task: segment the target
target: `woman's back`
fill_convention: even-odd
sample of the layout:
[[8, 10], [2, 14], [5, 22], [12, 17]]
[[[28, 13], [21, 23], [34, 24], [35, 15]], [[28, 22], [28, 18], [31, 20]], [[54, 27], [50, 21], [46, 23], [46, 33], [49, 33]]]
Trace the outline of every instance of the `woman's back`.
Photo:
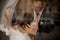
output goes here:
[[19, 31], [18, 29], [14, 30], [15, 29], [10, 28], [10, 40], [31, 40], [28, 34], [26, 33], [24, 33], [24, 34]]

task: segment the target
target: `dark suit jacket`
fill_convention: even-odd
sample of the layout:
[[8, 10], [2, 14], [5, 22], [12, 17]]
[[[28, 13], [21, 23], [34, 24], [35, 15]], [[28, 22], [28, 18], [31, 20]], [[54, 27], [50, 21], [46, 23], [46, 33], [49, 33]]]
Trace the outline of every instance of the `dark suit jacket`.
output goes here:
[[[51, 18], [51, 14], [52, 16], [50, 9], [48, 9], [47, 7], [43, 10], [41, 18], [39, 21], [38, 25], [39, 29], [38, 32], [46, 32], [47, 33], [53, 30], [54, 28], [54, 24], [52, 23], [53, 21]], [[39, 23], [43, 22], [45, 24], [42, 25]], [[43, 19], [42, 20], [42, 18], [43, 18]]]

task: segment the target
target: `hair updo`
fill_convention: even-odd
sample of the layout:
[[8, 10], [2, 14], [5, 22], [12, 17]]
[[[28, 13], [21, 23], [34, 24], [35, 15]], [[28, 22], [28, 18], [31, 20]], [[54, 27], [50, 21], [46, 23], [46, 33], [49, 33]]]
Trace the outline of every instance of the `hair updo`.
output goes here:
[[12, 21], [12, 25], [16, 25], [17, 24], [21, 26], [28, 24], [30, 25], [30, 23], [34, 20], [34, 16], [33, 13], [29, 13], [25, 12], [26, 13], [17, 13], [13, 15]]
[[[27, 2], [20, 0], [19, 0], [16, 5], [14, 14], [12, 18], [12, 25], [19, 24], [20, 26], [24, 25], [29, 24], [34, 20], [34, 16], [33, 9], [32, 10], [30, 2], [27, 1]], [[22, 2], [23, 2], [23, 3], [22, 4]], [[27, 3], [29, 4], [26, 4]]]

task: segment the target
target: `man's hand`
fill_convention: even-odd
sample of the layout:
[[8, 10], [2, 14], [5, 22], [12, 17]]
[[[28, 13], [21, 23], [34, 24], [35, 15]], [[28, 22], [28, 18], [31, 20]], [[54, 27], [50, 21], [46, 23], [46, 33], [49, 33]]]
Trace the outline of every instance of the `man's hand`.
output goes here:
[[27, 24], [25, 29], [28, 34], [36, 35], [37, 32], [36, 27], [31, 26]]

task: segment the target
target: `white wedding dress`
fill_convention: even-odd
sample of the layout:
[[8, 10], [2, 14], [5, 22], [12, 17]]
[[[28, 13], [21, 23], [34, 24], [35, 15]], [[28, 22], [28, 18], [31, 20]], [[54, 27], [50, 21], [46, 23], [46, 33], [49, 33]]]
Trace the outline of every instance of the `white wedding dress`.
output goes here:
[[10, 39], [11, 40], [31, 40], [28, 34], [26, 33], [24, 33], [24, 34], [19, 31], [18, 29], [16, 30], [15, 30], [11, 28], [10, 29], [10, 33], [9, 31]]
[[24, 33], [22, 33], [17, 29], [15, 30], [10, 27], [9, 29], [3, 27], [5, 26], [1, 25], [0, 26], [0, 30], [6, 32], [6, 35], [9, 36], [9, 40], [31, 40], [30, 36], [26, 33], [22, 34]]

